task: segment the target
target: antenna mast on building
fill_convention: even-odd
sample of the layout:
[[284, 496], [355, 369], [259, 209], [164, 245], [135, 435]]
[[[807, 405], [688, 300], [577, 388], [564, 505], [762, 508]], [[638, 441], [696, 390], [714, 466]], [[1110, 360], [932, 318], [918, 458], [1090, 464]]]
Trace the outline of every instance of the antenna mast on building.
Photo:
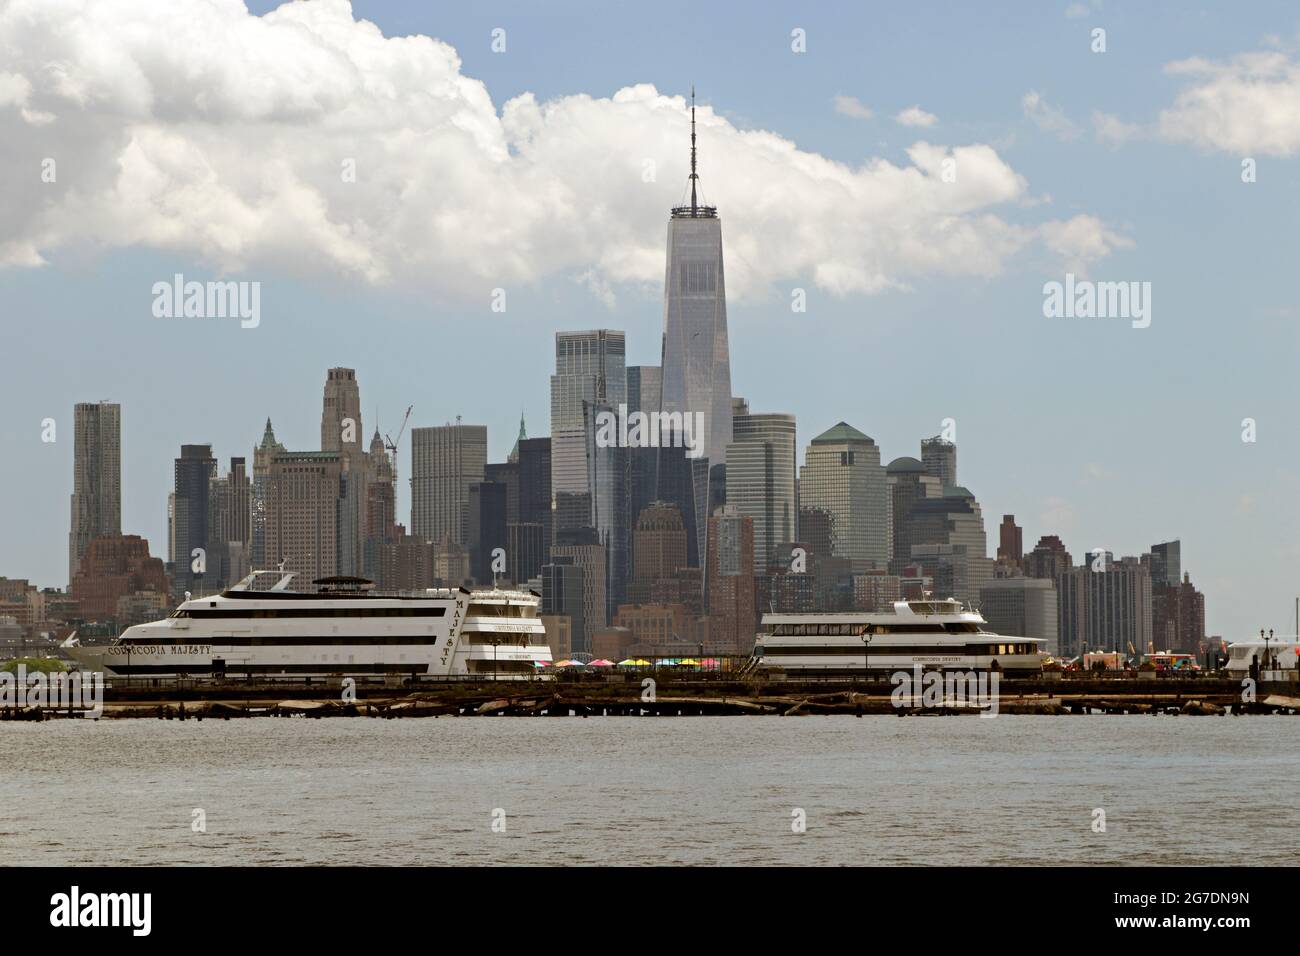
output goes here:
[[698, 180], [697, 165], [696, 133], [695, 116], [695, 91], [692, 83], [691, 92], [691, 169], [689, 177], [691, 181], [691, 205], [692, 217], [697, 215], [698, 209], [696, 185]]

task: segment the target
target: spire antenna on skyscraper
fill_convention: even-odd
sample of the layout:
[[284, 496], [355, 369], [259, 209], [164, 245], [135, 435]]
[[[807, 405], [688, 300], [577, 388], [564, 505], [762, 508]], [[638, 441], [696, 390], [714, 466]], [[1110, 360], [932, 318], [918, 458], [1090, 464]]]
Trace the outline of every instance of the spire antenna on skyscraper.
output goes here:
[[693, 83], [691, 89], [690, 122], [690, 171], [688, 177], [690, 184], [690, 204], [673, 207], [672, 214], [674, 218], [716, 218], [717, 212], [716, 207], [700, 204], [698, 193], [698, 182], [697, 141], [695, 107], [695, 91]]
[[692, 83], [691, 92], [691, 150], [690, 167], [691, 193], [691, 204], [692, 216], [697, 215], [698, 205], [697, 201], [696, 186], [698, 180], [695, 114], [695, 93], [694, 86]]

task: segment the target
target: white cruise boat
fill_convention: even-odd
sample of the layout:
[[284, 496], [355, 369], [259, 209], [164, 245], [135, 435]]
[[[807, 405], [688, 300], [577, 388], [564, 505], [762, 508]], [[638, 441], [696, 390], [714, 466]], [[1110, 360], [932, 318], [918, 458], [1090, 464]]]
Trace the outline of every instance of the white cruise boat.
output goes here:
[[1006, 674], [1040, 674], [1044, 657], [1038, 639], [1000, 636], [987, 630], [984, 617], [952, 598], [945, 600], [894, 601], [892, 612], [780, 613], [763, 614], [761, 632], [756, 638], [755, 656], [759, 665], [793, 674], [843, 677], [870, 671], [910, 671], [918, 665], [926, 669], [973, 671], [997, 669]]
[[1297, 659], [1300, 654], [1300, 641], [1294, 638], [1280, 637], [1266, 641], [1254, 637], [1244, 641], [1232, 642], [1227, 645], [1228, 658], [1225, 669], [1229, 675], [1236, 677], [1249, 676], [1253, 663], [1270, 674], [1275, 671], [1296, 671]]
[[[389, 594], [374, 591], [371, 581], [341, 577], [317, 580], [313, 592], [289, 590], [295, 573], [256, 571], [223, 593], [185, 600], [167, 619], [130, 627], [109, 645], [82, 646], [73, 634], [63, 648], [83, 666], [113, 676], [152, 677], [216, 677], [262, 679], [346, 676], [358, 678], [415, 678], [469, 677], [512, 679], [533, 677], [552, 661], [543, 625], [537, 616], [540, 600], [532, 591], [443, 589]], [[266, 575], [279, 575], [269, 588], [254, 587]]]

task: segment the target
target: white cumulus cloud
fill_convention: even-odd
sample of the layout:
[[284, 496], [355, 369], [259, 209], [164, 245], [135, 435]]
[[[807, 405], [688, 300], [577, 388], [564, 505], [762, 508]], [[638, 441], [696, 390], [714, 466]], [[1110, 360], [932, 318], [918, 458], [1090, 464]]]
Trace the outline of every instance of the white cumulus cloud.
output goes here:
[[837, 95], [833, 100], [836, 113], [858, 119], [868, 120], [874, 117], [874, 112], [856, 97], [845, 95]]
[[1300, 62], [1279, 51], [1244, 53], [1222, 63], [1198, 58], [1169, 63], [1164, 69], [1170, 75], [1191, 79], [1192, 85], [1178, 93], [1172, 106], [1161, 112], [1158, 123], [1160, 135], [1167, 140], [1190, 143], [1204, 148], [1243, 155], [1259, 154], [1289, 158], [1300, 149]]
[[896, 122], [905, 126], [911, 127], [930, 128], [938, 122], [938, 117], [922, 109], [918, 105], [913, 105], [899, 112], [895, 118]]
[[[682, 201], [686, 180], [688, 121], [685, 101], [648, 85], [631, 85], [605, 96], [571, 95], [543, 101], [528, 92], [496, 106], [480, 81], [463, 74], [455, 48], [429, 36], [386, 37], [342, 0], [290, 3], [257, 18], [235, 0], [9, 0], [0, 9], [0, 161], [0, 265], [36, 267], [67, 247], [146, 247], [188, 256], [218, 271], [269, 270], [352, 276], [367, 282], [407, 282], [450, 295], [478, 296], [495, 287], [564, 276], [608, 303], [617, 284], [662, 282], [666, 207]], [[832, 294], [873, 293], [934, 275], [993, 275], [1031, 243], [1077, 256], [1100, 257], [1122, 243], [1091, 216], [1056, 225], [1012, 222], [997, 213], [1025, 199], [1028, 183], [988, 145], [912, 144], [903, 163], [872, 157], [854, 166], [805, 150], [775, 132], [740, 129], [704, 105], [698, 111], [702, 190], [721, 210], [727, 240], [729, 293], [761, 296], [776, 283], [807, 277]], [[45, 159], [57, 162], [56, 182], [40, 180]], [[955, 161], [956, 182], [944, 176], [946, 158]]]

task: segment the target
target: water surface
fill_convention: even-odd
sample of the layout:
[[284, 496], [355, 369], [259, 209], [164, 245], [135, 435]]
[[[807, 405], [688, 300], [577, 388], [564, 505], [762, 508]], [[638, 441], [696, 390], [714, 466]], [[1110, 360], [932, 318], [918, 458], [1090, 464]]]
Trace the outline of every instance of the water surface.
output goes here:
[[[994, 718], [801, 717], [310, 719], [60, 721], [0, 724], [0, 840], [7, 864], [794, 864], [1300, 864], [1300, 749], [1293, 740], [1300, 725], [1283, 717], [1001, 716]], [[1106, 833], [1094, 832], [1094, 809], [1104, 809]], [[806, 833], [792, 832], [796, 809], [806, 815]], [[196, 808], [205, 816], [206, 833], [192, 830]]]

